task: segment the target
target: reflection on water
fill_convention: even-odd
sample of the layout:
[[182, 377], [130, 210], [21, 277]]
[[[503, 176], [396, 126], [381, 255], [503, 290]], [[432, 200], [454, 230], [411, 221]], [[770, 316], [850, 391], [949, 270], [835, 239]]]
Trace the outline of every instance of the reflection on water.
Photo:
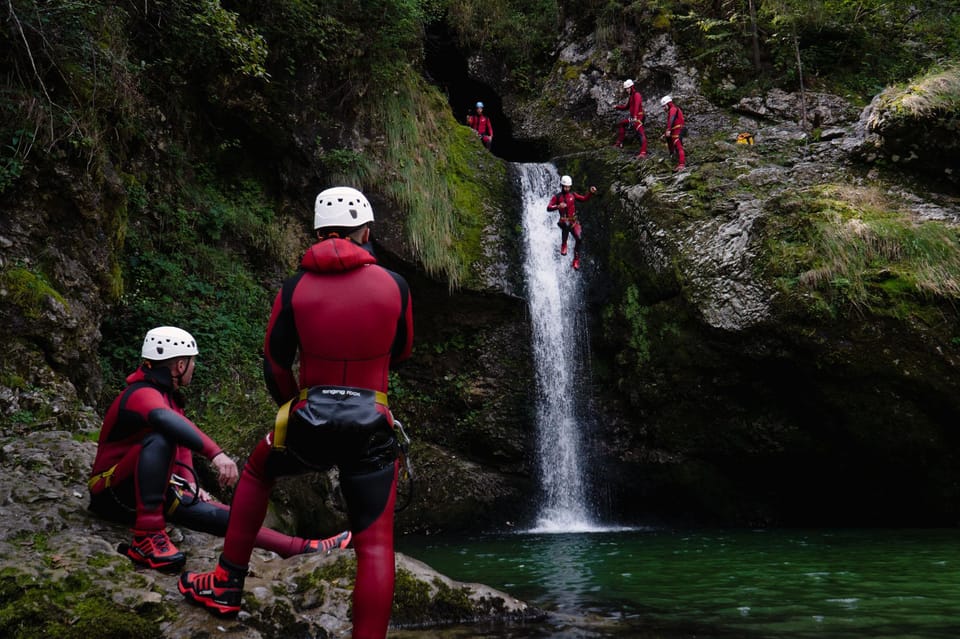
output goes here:
[[468, 628], [474, 634], [422, 634], [418, 637], [663, 637], [824, 638], [955, 639], [960, 636], [960, 549], [956, 531], [723, 531], [687, 532], [642, 530], [595, 534], [482, 536], [468, 539], [398, 539], [398, 549], [461, 581], [485, 583], [551, 612], [549, 622], [530, 627]]

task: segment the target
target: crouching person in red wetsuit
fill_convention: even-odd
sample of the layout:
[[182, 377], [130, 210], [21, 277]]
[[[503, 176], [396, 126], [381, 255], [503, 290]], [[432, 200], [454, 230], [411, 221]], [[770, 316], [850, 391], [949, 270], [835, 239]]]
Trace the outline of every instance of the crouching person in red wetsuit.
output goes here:
[[[167, 520], [195, 530], [221, 536], [226, 533], [229, 508], [215, 500], [199, 486], [193, 464], [193, 452], [199, 453], [211, 461], [222, 487], [235, 484], [238, 476], [237, 465], [210, 437], [185, 416], [183, 390], [192, 380], [198, 348], [191, 334], [177, 327], [163, 326], [147, 331], [141, 350], [143, 365], [126, 379], [127, 386], [113, 402], [104, 419], [89, 484], [91, 510], [103, 518], [132, 526], [133, 539], [130, 544], [121, 544], [118, 549], [136, 564], [159, 570], [179, 572], [186, 558], [173, 544], [166, 533]], [[350, 533], [346, 532], [326, 540], [292, 537], [267, 528], [256, 530], [255, 545], [285, 557], [349, 543]]]
[[[240, 611], [244, 579], [248, 569], [255, 531], [263, 520], [276, 478], [338, 467], [341, 489], [346, 502], [357, 560], [357, 571], [352, 605], [353, 639], [382, 639], [386, 634], [392, 606], [395, 572], [393, 524], [398, 468], [398, 446], [387, 401], [388, 374], [392, 366], [410, 356], [413, 336], [412, 305], [407, 283], [401, 276], [377, 265], [368, 248], [373, 211], [365, 195], [350, 187], [335, 187], [321, 192], [316, 199], [314, 225], [317, 241], [303, 256], [299, 270], [284, 282], [275, 299], [264, 342], [264, 367], [267, 386], [280, 408], [274, 429], [255, 448], [244, 467], [232, 504], [232, 512], [219, 564], [212, 573], [183, 573], [178, 589], [189, 600], [225, 617]], [[295, 378], [292, 367], [299, 353], [299, 379]]]

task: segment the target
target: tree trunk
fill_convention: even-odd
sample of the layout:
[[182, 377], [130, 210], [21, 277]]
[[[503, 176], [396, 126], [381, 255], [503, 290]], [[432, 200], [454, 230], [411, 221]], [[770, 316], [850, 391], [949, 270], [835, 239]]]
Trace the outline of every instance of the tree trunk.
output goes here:
[[793, 40], [798, 71], [800, 91], [800, 108], [801, 118], [800, 123], [804, 130], [807, 126], [807, 121], [805, 99], [805, 92], [803, 74], [802, 63], [800, 54], [799, 41], [796, 30], [796, 26], [793, 24]]
[[756, 8], [754, 0], [748, 0], [751, 27], [753, 62], [755, 70], [759, 70], [760, 64], [760, 56]]

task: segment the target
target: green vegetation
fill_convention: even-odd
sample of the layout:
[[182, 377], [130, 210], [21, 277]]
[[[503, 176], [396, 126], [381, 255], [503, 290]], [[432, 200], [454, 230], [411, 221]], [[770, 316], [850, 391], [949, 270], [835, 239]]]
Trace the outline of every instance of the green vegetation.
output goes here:
[[19, 307], [26, 318], [35, 320], [40, 318], [49, 297], [61, 304], [67, 303], [61, 294], [55, 290], [43, 273], [38, 272], [34, 269], [23, 266], [11, 266], [0, 271], [0, 290], [4, 291], [3, 300]]
[[298, 579], [296, 588], [300, 591], [324, 588], [326, 584], [333, 582], [343, 582], [346, 587], [352, 587], [354, 582], [356, 570], [356, 560], [352, 558], [338, 557], [334, 562], [326, 563], [308, 575]]
[[539, 88], [542, 73], [549, 63], [549, 58], [558, 38], [562, 32], [558, 4], [555, 0], [438, 0], [438, 4], [446, 8], [445, 21], [458, 34], [461, 46], [468, 50], [485, 54], [501, 62], [504, 71], [518, 92], [528, 92]]
[[[650, 308], [639, 303], [639, 294], [636, 286], [630, 284], [627, 288], [619, 306], [607, 306], [604, 318], [608, 324], [614, 321], [616, 316], [627, 325], [625, 349], [616, 355], [617, 364], [622, 366], [631, 363], [638, 366], [647, 363], [650, 358], [650, 338], [647, 324]], [[608, 328], [607, 333], [615, 332]]]
[[419, 579], [412, 573], [400, 568], [396, 574], [395, 592], [390, 622], [399, 626], [421, 624], [436, 620], [446, 621], [471, 619], [476, 615], [475, 607], [469, 598], [469, 591], [466, 587], [452, 588], [436, 577], [431, 584]]
[[767, 219], [766, 268], [785, 292], [837, 313], [868, 310], [882, 315], [889, 314], [902, 319], [926, 316], [926, 304], [941, 302], [955, 303], [960, 297], [960, 238], [955, 228], [935, 221], [918, 222], [895, 201], [878, 189], [826, 186], [789, 196], [772, 204], [782, 212]]
[[164, 613], [160, 605], [149, 605], [134, 615], [132, 610], [120, 608], [104, 593], [94, 588], [92, 578], [82, 571], [77, 571], [59, 581], [39, 581], [6, 568], [0, 575], [0, 635], [14, 639], [39, 639], [43, 637], [56, 637], [64, 639], [86, 639], [91, 636], [107, 639], [146, 639], [163, 637], [160, 626]]
[[597, 42], [625, 57], [617, 68], [628, 74], [640, 64], [642, 50], [638, 43], [668, 29], [687, 57], [695, 60], [709, 94], [720, 101], [733, 102], [745, 94], [775, 86], [798, 91], [802, 75], [804, 88], [834, 92], [864, 103], [889, 84], [901, 82], [943, 61], [960, 58], [960, 17], [950, 0], [865, 0], [853, 3], [842, 0], [756, 0], [737, 2], [717, 2], [713, 0], [589, 0], [585, 2], [561, 2], [563, 15], [574, 16], [579, 26], [592, 24]]
[[[174, 197], [144, 189], [131, 202], [130, 218], [140, 221], [136, 232], [128, 232], [123, 261], [126, 285], [116, 309], [104, 322], [105, 348], [103, 355], [106, 403], [122, 384], [125, 376], [140, 362], [139, 347], [145, 330], [160, 325], [177, 325], [191, 332], [197, 338], [200, 351], [191, 396], [199, 395], [202, 401], [192, 416], [234, 455], [248, 449], [272, 422], [272, 404], [259, 381], [261, 344], [273, 294], [258, 281], [255, 269], [260, 265], [283, 263], [281, 241], [272, 203], [250, 178], [224, 181], [202, 166]], [[143, 223], [153, 219], [161, 221], [157, 225]]]
[[881, 105], [891, 111], [893, 116], [905, 120], [909, 123], [939, 118], [946, 119], [951, 117], [955, 119], [960, 111], [960, 64], [953, 64], [943, 68], [935, 68], [905, 84], [889, 88], [884, 92]]
[[484, 153], [472, 132], [454, 121], [438, 92], [416, 76], [410, 76], [397, 85], [394, 91], [383, 99], [372, 116], [384, 123], [387, 139], [384, 162], [376, 178], [378, 184], [407, 210], [407, 236], [429, 274], [443, 275], [451, 289], [457, 289], [469, 276], [469, 265], [480, 257], [481, 233], [485, 220], [483, 206], [489, 187], [477, 180], [477, 174], [490, 184], [501, 184], [505, 179], [505, 167], [493, 158], [487, 157], [486, 170], [479, 173], [475, 165], [477, 152]]

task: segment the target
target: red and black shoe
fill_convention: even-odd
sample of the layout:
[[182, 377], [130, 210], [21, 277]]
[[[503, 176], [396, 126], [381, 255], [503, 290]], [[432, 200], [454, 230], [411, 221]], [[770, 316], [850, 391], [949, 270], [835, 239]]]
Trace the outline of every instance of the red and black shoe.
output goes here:
[[178, 580], [178, 588], [181, 594], [190, 602], [204, 607], [216, 615], [223, 617], [229, 617], [238, 614], [240, 610], [244, 580], [248, 570], [233, 567], [221, 557], [217, 567], [213, 572], [203, 573], [184, 572]]
[[303, 554], [309, 553], [320, 552], [328, 554], [334, 549], [346, 549], [349, 545], [352, 539], [352, 532], [348, 530], [342, 532], [337, 535], [321, 540], [315, 539], [307, 540], [302, 551]]
[[149, 532], [138, 531], [134, 530], [132, 544], [119, 544], [118, 551], [124, 554], [137, 564], [165, 572], [179, 572], [185, 563], [186, 557], [171, 541], [165, 531]]
[[568, 248], [567, 247], [567, 243], [563, 242], [561, 246], [560, 253], [563, 256], [567, 255]]
[[579, 270], [581, 265], [580, 259], [577, 255], [577, 257], [575, 257], [572, 263], [572, 268], [575, 270]]

